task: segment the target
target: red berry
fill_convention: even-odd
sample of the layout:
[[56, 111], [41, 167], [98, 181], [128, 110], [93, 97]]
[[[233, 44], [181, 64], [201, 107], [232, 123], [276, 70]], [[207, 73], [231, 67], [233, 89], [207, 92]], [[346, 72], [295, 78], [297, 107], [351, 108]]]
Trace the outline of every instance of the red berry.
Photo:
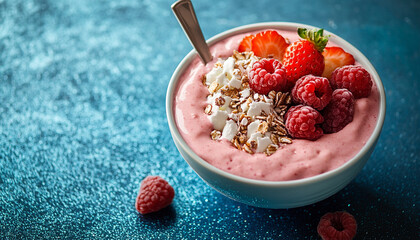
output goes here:
[[286, 114], [286, 127], [289, 133], [292, 137], [311, 140], [315, 140], [319, 138], [323, 135], [323, 130], [319, 125], [324, 121], [322, 115], [318, 111], [313, 108], [308, 106], [298, 105], [299, 106], [294, 106], [290, 108]]
[[328, 213], [321, 217], [320, 221], [317, 228], [318, 233], [323, 240], [349, 240], [353, 239], [356, 234], [357, 230], [357, 223], [355, 219], [352, 215], [347, 212], [340, 212]]
[[353, 56], [349, 53], [345, 52], [342, 48], [338, 47], [326, 47], [322, 53], [323, 57], [324, 55], [325, 67], [322, 76], [331, 79], [332, 72], [339, 67], [341, 67], [347, 65], [351, 65], [355, 64], [355, 60]]
[[292, 91], [292, 96], [294, 101], [301, 104], [310, 106], [318, 110], [322, 110], [330, 102], [332, 94], [332, 90], [329, 83], [328, 79], [322, 77], [318, 77], [311, 75], [307, 75], [300, 78], [296, 83]]
[[349, 90], [345, 89], [338, 89], [334, 90], [330, 104], [326, 107], [323, 113], [324, 121], [322, 127], [325, 133], [334, 133], [339, 131], [345, 127], [349, 123], [353, 120], [354, 112], [354, 107], [355, 101], [353, 95]]
[[336, 69], [333, 73], [331, 79], [331, 86], [335, 89], [341, 88], [345, 88], [352, 92], [353, 95], [356, 99], [361, 98], [368, 97], [370, 94], [372, 86], [372, 81], [371, 76], [363, 67], [359, 66], [350, 65], [346, 66]]
[[288, 86], [290, 90], [293, 87], [295, 83], [300, 77], [310, 74], [317, 76], [321, 76], [324, 69], [324, 58], [322, 52], [328, 41], [328, 38], [323, 36], [323, 30], [314, 30], [308, 31], [305, 29], [298, 28], [298, 35], [304, 39], [300, 40], [293, 43], [287, 48], [284, 54], [283, 61], [284, 68], [285, 68], [288, 81]]
[[148, 176], [142, 181], [139, 193], [136, 199], [136, 204], [135, 204], [137, 211], [141, 213], [141, 214], [145, 214], [157, 211], [171, 204], [175, 194], [173, 189], [171, 185], [165, 180], [158, 176]]
[[268, 94], [271, 90], [280, 91], [284, 91], [286, 83], [285, 72], [280, 61], [272, 58], [268, 59], [263, 58], [253, 64], [252, 69], [250, 70], [248, 75], [249, 79], [249, 84], [251, 88], [256, 92], [262, 94]]
[[321, 53], [316, 50], [313, 43], [306, 40], [301, 40], [291, 44], [286, 50], [283, 60], [283, 65], [286, 70], [287, 76], [289, 82], [289, 86], [292, 87], [299, 78], [306, 75], [311, 74], [317, 76], [321, 76], [324, 69], [324, 58]]
[[277, 31], [266, 30], [268, 31], [261, 32], [255, 35], [255, 36], [252, 40], [252, 50], [256, 56], [263, 58], [275, 58], [281, 61], [283, 57], [285, 50], [289, 44]]
[[247, 35], [249, 36], [245, 36], [239, 45], [238, 50], [240, 52], [248, 52], [252, 50], [252, 39], [256, 36], [252, 35]]

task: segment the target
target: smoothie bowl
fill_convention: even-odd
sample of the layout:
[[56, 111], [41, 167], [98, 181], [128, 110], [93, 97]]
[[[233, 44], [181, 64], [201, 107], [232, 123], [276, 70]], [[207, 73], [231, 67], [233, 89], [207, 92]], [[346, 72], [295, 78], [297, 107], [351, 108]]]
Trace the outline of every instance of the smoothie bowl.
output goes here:
[[[316, 29], [315, 27], [294, 23], [270, 22], [243, 26], [216, 35], [208, 41], [214, 61], [203, 65], [195, 51], [191, 51], [181, 62], [171, 78], [167, 93], [166, 108], [169, 127], [176, 146], [185, 160], [206, 183], [227, 197], [249, 205], [266, 208], [287, 208], [298, 207], [314, 203], [329, 197], [343, 188], [359, 173], [369, 158], [378, 140], [385, 118], [385, 93], [380, 78], [367, 58], [348, 42], [329, 32], [305, 31], [297, 33], [298, 29]], [[323, 52], [321, 73], [302, 75], [294, 59], [297, 54], [288, 52], [293, 44], [300, 39], [299, 35], [311, 37], [318, 44], [324, 44], [319, 52]], [[369, 77], [363, 84], [347, 84], [348, 78], [363, 78], [363, 73]], [[329, 36], [328, 43], [322, 39], [322, 34]], [[311, 63], [308, 68], [316, 68], [315, 63]], [[292, 50], [302, 51], [301, 45]], [[313, 53], [304, 58], [312, 58]]]

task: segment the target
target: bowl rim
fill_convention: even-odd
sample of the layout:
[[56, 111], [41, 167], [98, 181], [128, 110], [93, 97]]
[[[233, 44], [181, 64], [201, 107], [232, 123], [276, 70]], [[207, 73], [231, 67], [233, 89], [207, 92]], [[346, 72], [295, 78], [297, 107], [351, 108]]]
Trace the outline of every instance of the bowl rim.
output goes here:
[[[253, 179], [232, 174], [224, 171], [212, 165], [200, 157], [190, 148], [181, 135], [176, 125], [173, 110], [173, 96], [177, 88], [179, 80], [185, 70], [195, 57], [198, 57], [197, 52], [193, 49], [184, 57], [175, 70], [170, 80], [167, 91], [166, 98], [166, 112], [168, 123], [174, 142], [186, 152], [195, 162], [213, 173], [234, 181], [257, 186], [272, 187], [292, 187], [319, 182], [326, 180], [340, 174], [355, 165], [361, 160], [364, 155], [368, 153], [371, 148], [375, 146], [380, 134], [385, 120], [386, 104], [385, 90], [381, 80], [377, 72], [369, 60], [354, 46], [345, 40], [331, 32], [324, 30], [324, 34], [329, 35], [333, 42], [342, 47], [353, 54], [357, 62], [364, 66], [371, 75], [377, 86], [380, 97], [379, 115], [378, 116], [376, 126], [368, 140], [359, 152], [352, 158], [342, 165], [334, 169], [321, 174], [301, 179], [282, 181], [273, 181]], [[310, 25], [292, 22], [263, 22], [259, 23], [249, 24], [227, 30], [212, 37], [207, 42], [209, 46], [228, 37], [238, 34], [259, 30], [267, 29], [290, 30], [296, 31], [297, 28], [319, 28]]]

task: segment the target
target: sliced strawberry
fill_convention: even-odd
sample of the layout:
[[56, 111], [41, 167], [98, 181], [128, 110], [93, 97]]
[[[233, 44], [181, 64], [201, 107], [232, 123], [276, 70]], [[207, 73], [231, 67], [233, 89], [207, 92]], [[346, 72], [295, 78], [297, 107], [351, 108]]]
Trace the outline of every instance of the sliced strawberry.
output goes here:
[[353, 65], [355, 64], [355, 60], [353, 56], [349, 53], [345, 52], [342, 48], [338, 47], [326, 47], [323, 52], [322, 54], [324, 57], [325, 63], [325, 67], [322, 76], [331, 79], [332, 72], [337, 68], [340, 67], [347, 65]]
[[252, 35], [247, 35], [249, 36], [245, 36], [241, 42], [238, 48], [238, 51], [241, 52], [248, 52], [252, 50], [252, 39], [256, 36]]
[[272, 57], [277, 59], [281, 61], [283, 58], [284, 53], [289, 44], [277, 31], [268, 30], [268, 31], [261, 32], [255, 35], [255, 36], [252, 40], [252, 50], [255, 55], [263, 58], [267, 58]]

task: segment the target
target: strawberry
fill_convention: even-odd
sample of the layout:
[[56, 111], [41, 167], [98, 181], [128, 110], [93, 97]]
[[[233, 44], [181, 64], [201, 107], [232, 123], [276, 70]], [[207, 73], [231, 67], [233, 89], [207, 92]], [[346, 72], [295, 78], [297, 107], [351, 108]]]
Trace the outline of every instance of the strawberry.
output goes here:
[[248, 52], [252, 50], [252, 39], [256, 36], [252, 35], [247, 35], [249, 36], [245, 36], [241, 42], [238, 48], [238, 51], [241, 52]]
[[309, 30], [302, 28], [298, 28], [298, 34], [302, 39], [295, 42], [288, 46], [284, 54], [283, 61], [283, 65], [286, 71], [288, 81], [288, 85], [289, 89], [293, 87], [296, 82], [300, 77], [310, 74], [317, 76], [321, 76], [324, 69], [324, 59], [322, 52], [326, 45], [328, 41], [328, 37], [323, 35], [323, 29], [317, 30]]
[[273, 58], [277, 59], [281, 61], [283, 58], [284, 53], [289, 44], [277, 31], [267, 30], [268, 31], [261, 32], [255, 35], [255, 36], [252, 40], [252, 50], [256, 56], [263, 58]]
[[324, 57], [325, 62], [325, 66], [324, 70], [322, 74], [322, 77], [327, 77], [325, 78], [331, 79], [332, 72], [336, 69], [343, 66], [348, 65], [353, 65], [355, 64], [355, 60], [353, 56], [349, 53], [345, 52], [342, 48], [338, 47], [326, 47], [322, 53]]

